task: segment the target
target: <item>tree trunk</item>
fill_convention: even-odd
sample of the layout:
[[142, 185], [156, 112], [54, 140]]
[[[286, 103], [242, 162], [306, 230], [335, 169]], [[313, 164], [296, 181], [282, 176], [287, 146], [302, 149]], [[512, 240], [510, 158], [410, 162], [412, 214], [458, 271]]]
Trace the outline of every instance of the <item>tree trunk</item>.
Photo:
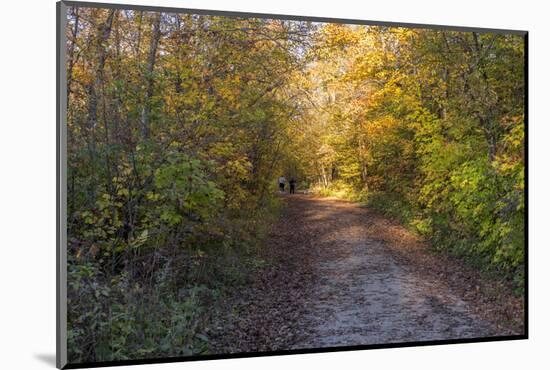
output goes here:
[[[107, 56], [107, 50], [105, 45], [110, 36], [113, 21], [116, 10], [112, 9], [109, 13], [105, 21], [98, 26], [97, 31], [97, 36], [94, 44], [97, 55], [97, 65], [95, 69], [95, 79], [87, 86], [88, 93], [87, 122], [88, 148], [92, 169], [95, 164], [95, 156], [96, 148], [95, 131], [98, 121], [98, 92], [103, 84], [104, 80], [104, 69]], [[90, 199], [95, 202], [95, 187], [92, 181], [90, 188]]]
[[[484, 101], [484, 112], [478, 114], [480, 124], [484, 132], [489, 148], [489, 162], [494, 162], [496, 155], [498, 138], [499, 134], [497, 128], [494, 123], [493, 112], [494, 104], [490, 101]], [[487, 100], [490, 95], [491, 90], [488, 76], [483, 58], [483, 53], [482, 46], [479, 40], [477, 33], [473, 32], [472, 36], [474, 43], [474, 47], [476, 54], [476, 64], [481, 72], [483, 84], [481, 89], [483, 97]]]
[[87, 120], [89, 133], [92, 146], [92, 149], [95, 149], [94, 130], [97, 124], [97, 120], [98, 114], [97, 115], [98, 96], [97, 91], [102, 86], [104, 78], [103, 74], [107, 55], [107, 51], [105, 47], [105, 44], [109, 38], [111, 31], [114, 15], [116, 10], [111, 10], [105, 22], [98, 27], [98, 33], [95, 47], [98, 55], [97, 60], [97, 66], [95, 70], [95, 78], [88, 86], [88, 93], [89, 97], [88, 106], [88, 116]]
[[156, 56], [161, 34], [160, 27], [161, 17], [160, 13], [156, 13], [153, 19], [152, 26], [152, 32], [146, 70], [146, 81], [147, 83], [145, 99], [142, 112], [142, 132], [144, 139], [148, 139], [150, 134], [151, 99], [153, 95], [154, 85], [153, 72], [156, 59]]
[[71, 92], [73, 71], [74, 67], [75, 61], [74, 53], [76, 45], [76, 41], [78, 34], [79, 20], [79, 16], [78, 7], [73, 7], [73, 13], [75, 21], [74, 27], [71, 31], [71, 43], [69, 48], [67, 57], [68, 61], [67, 80], [67, 107], [69, 107], [69, 99]]

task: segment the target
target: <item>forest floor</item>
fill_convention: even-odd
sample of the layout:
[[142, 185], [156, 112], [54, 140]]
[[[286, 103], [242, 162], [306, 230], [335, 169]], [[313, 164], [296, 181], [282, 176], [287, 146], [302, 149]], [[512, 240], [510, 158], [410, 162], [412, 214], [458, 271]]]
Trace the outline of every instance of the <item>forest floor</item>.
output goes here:
[[456, 259], [432, 251], [424, 242], [395, 222], [355, 203], [339, 200], [308, 195], [288, 195], [283, 197], [287, 205], [281, 220], [273, 226], [268, 244], [262, 257], [268, 262], [267, 267], [257, 273], [249, 285], [228, 297], [226, 303], [232, 313], [217, 322], [211, 332], [211, 353], [253, 352], [294, 349], [484, 337], [523, 334], [523, 300], [501, 283], [485, 279], [480, 273]]

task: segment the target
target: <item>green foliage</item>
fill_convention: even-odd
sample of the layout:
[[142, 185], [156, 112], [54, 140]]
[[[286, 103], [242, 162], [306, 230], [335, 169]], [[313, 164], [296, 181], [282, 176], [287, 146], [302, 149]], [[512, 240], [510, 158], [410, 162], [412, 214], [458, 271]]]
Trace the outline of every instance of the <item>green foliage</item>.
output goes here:
[[156, 170], [154, 175], [155, 181], [154, 191], [147, 194], [148, 198], [162, 204], [160, 212], [160, 219], [172, 227], [181, 223], [185, 216], [193, 215], [201, 219], [206, 219], [217, 214], [217, 210], [224, 196], [224, 192], [218, 188], [214, 182], [208, 179], [208, 174], [199, 160], [188, 158], [185, 154], [177, 153], [167, 153], [167, 163]]
[[[305, 171], [321, 194], [364, 202], [414, 229], [431, 241], [435, 248], [464, 257], [484, 269], [494, 271], [522, 286], [524, 259], [524, 246], [523, 77], [523, 48], [521, 38], [516, 36], [364, 27], [327, 26], [322, 29], [315, 64], [310, 67], [309, 84], [319, 97], [310, 106], [310, 114], [319, 116], [317, 141], [302, 147], [318, 156], [309, 160], [312, 165]], [[306, 115], [302, 130], [308, 130], [312, 119]]]
[[[166, 276], [159, 275], [156, 280], [157, 289], [151, 289], [138, 283], [132, 283], [125, 272], [107, 282], [98, 269], [91, 264], [83, 265], [74, 265], [69, 272], [69, 297], [78, 296], [78, 300], [69, 299], [69, 313], [71, 322], [78, 325], [69, 332], [69, 344], [70, 356], [77, 361], [81, 359], [93, 359], [97, 361], [109, 361], [163, 356], [164, 357], [199, 354], [208, 352], [208, 336], [204, 334], [207, 308], [207, 302], [218, 299], [219, 292], [203, 286], [193, 286], [181, 289], [176, 297], [167, 287]], [[85, 344], [93, 339], [96, 346], [92, 347]]]

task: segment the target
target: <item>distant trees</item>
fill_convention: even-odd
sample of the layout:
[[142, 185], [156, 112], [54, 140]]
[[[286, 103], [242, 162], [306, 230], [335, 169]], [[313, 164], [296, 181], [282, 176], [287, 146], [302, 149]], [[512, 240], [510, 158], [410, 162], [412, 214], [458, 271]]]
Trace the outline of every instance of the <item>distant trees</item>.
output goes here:
[[327, 25], [320, 30], [315, 49], [317, 60], [308, 70], [309, 93], [303, 101], [309, 107], [307, 119], [302, 120], [302, 130], [316, 131], [315, 135], [302, 137], [296, 147], [311, 164], [305, 171], [326, 191], [340, 193], [356, 199], [362, 198], [405, 221], [430, 238], [436, 247], [472, 257], [482, 265], [502, 269], [522, 282], [524, 237], [524, 52], [522, 36], [378, 27], [351, 27], [343, 25]]

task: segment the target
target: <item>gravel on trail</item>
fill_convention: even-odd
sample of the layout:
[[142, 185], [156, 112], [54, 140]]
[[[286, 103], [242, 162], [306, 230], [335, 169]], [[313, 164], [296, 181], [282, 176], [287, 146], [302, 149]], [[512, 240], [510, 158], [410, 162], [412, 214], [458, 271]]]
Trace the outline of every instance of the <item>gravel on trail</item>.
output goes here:
[[[259, 352], [265, 351], [411, 342], [521, 334], [524, 328], [518, 323], [523, 314], [520, 299], [508, 296], [499, 303], [499, 297], [485, 297], [482, 279], [474, 271], [447, 257], [430, 253], [419, 239], [399, 225], [356, 203], [307, 195], [284, 196], [287, 205], [283, 217], [273, 228], [264, 252], [270, 265], [260, 272], [249, 286], [230, 297], [228, 301], [234, 313], [231, 320], [219, 325], [212, 335], [212, 353]], [[504, 326], [504, 321], [513, 323]]]

